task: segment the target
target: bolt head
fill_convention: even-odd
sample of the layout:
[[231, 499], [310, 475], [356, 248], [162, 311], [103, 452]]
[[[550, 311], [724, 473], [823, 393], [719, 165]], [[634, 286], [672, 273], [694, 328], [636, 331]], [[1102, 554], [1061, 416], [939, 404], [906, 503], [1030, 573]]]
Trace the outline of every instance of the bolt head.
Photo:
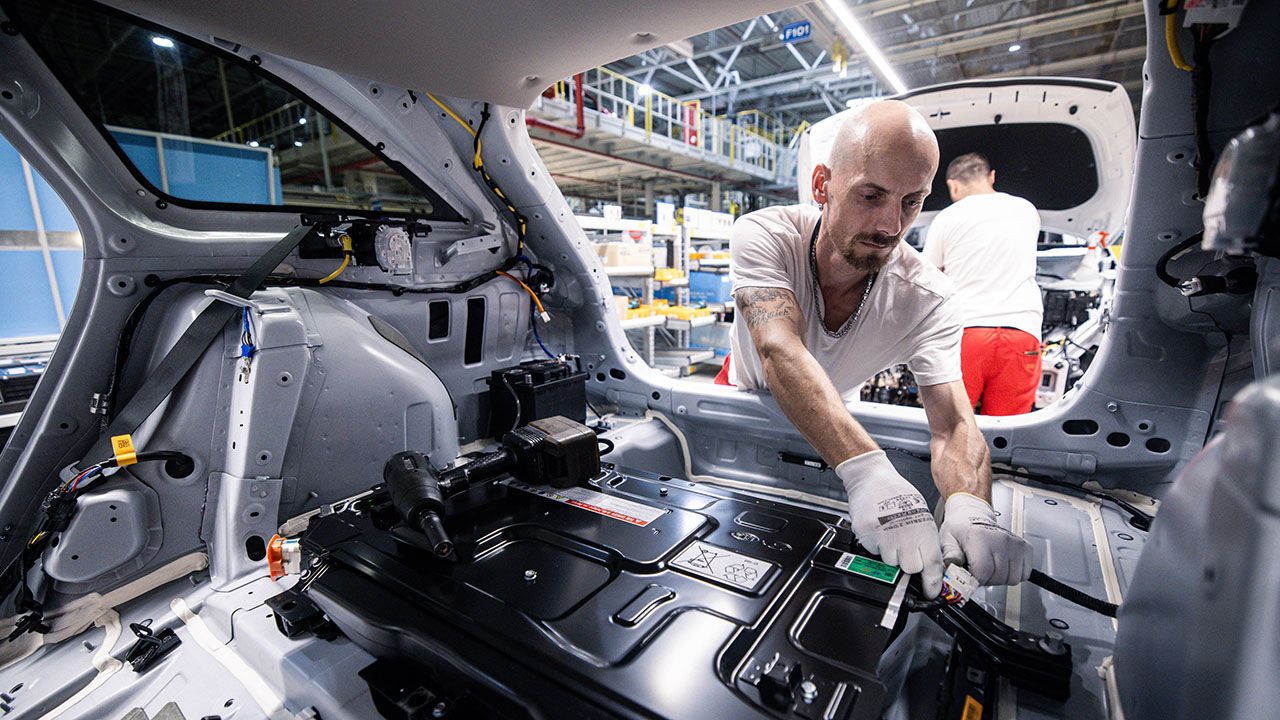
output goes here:
[[527, 569], [524, 573], [524, 579], [527, 581], [533, 581], [537, 579], [538, 575], [537, 571], [533, 569]]
[[809, 680], [805, 680], [800, 684], [799, 688], [803, 701], [810, 704], [817, 696], [817, 688], [816, 684]]

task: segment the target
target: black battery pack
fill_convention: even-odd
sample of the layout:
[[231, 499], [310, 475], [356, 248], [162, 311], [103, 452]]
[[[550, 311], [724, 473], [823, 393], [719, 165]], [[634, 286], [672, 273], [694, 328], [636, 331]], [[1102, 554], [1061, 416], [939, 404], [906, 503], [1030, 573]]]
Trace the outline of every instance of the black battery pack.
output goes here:
[[[421, 547], [399, 522], [388, 493], [380, 488], [352, 508], [315, 519], [300, 540], [305, 564], [318, 557], [325, 570], [307, 582], [305, 592], [350, 640], [383, 662], [363, 674], [386, 718], [428, 717], [436, 706], [444, 718], [619, 720], [872, 720], [879, 717], [886, 693], [877, 673], [883, 652], [906, 623], [906, 613], [891, 609], [900, 571], [875, 561], [830, 511], [800, 508], [648, 473], [623, 473], [603, 463], [599, 476], [569, 488], [535, 485], [508, 475], [447, 498], [443, 517], [456, 551], [447, 559]], [[421, 715], [402, 712], [408, 696], [418, 697]], [[387, 676], [388, 663], [408, 673]]]
[[587, 373], [579, 371], [568, 361], [547, 359], [526, 362], [516, 366], [493, 371], [490, 378], [490, 408], [489, 437], [500, 438], [507, 432], [533, 421], [559, 415], [583, 424], [586, 416], [586, 385]]

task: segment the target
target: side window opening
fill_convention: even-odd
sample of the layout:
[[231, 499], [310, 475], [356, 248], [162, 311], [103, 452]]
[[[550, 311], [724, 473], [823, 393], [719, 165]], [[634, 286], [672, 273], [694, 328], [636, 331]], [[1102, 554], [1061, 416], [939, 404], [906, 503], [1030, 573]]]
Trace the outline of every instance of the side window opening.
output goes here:
[[102, 6], [68, 0], [4, 0], [4, 12], [112, 144], [137, 178], [163, 197], [182, 205], [223, 207], [235, 206], [296, 211], [309, 208], [414, 213], [438, 220], [458, 217], [431, 189], [380, 154], [378, 150], [288, 86], [242, 58]]
[[83, 254], [81, 234], [66, 204], [8, 141], [0, 137], [0, 279], [0, 387], [0, 449], [6, 444], [41, 376], [70, 312], [80, 280]]

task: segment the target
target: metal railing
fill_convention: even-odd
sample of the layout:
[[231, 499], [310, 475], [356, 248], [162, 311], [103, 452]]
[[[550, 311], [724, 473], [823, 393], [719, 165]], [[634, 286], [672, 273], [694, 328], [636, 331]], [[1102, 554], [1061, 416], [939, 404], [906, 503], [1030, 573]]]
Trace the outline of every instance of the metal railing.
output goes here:
[[[583, 101], [585, 109], [624, 120], [629, 126], [643, 130], [647, 143], [658, 137], [683, 143], [709, 154], [758, 167], [772, 174], [777, 172], [780, 159], [792, 134], [779, 119], [756, 110], [748, 110], [729, 116], [716, 116], [702, 109], [699, 101], [683, 102], [606, 68], [595, 68], [584, 72]], [[576, 99], [572, 82], [562, 81], [555, 84], [542, 101], [574, 106]]]
[[254, 118], [212, 138], [217, 141], [257, 146], [283, 148], [293, 146], [295, 142], [305, 142], [317, 139], [322, 131], [332, 137], [336, 131], [332, 123], [321, 122], [322, 118], [306, 104], [299, 100], [294, 100], [261, 116]]

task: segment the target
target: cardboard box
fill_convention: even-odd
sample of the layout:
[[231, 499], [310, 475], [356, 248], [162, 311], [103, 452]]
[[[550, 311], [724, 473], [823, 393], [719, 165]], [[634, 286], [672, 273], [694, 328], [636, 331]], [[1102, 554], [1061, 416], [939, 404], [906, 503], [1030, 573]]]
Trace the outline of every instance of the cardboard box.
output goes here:
[[631, 299], [629, 297], [614, 295], [613, 300], [615, 309], [620, 319], [627, 319], [627, 312], [630, 308]]
[[629, 242], [613, 242], [596, 244], [596, 250], [604, 265], [614, 267], [646, 267], [651, 265], [650, 251], [647, 246]]

